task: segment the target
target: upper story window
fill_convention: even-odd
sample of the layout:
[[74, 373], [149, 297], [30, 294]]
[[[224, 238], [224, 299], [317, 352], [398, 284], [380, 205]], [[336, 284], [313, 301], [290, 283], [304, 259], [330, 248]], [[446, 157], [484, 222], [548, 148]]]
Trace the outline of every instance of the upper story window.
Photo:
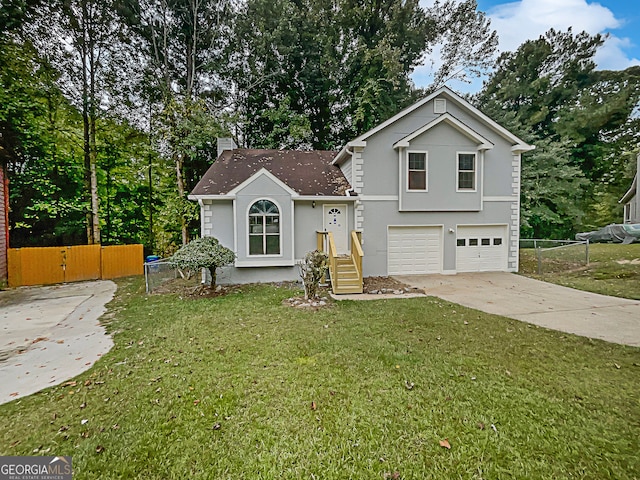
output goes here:
[[278, 207], [272, 202], [268, 200], [258, 200], [249, 208], [249, 255], [280, 255], [280, 213]]
[[414, 190], [427, 191], [427, 152], [408, 152], [408, 190]]
[[460, 190], [476, 191], [476, 153], [458, 153], [457, 166], [458, 177], [457, 180], [457, 189]]

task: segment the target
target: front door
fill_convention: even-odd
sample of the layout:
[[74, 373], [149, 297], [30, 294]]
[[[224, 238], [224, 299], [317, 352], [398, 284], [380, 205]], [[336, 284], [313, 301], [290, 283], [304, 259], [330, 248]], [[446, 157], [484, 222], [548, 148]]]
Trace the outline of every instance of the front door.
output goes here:
[[348, 253], [348, 227], [347, 210], [346, 205], [333, 205], [324, 205], [324, 227], [325, 231], [333, 233], [334, 240], [336, 248], [338, 254]]

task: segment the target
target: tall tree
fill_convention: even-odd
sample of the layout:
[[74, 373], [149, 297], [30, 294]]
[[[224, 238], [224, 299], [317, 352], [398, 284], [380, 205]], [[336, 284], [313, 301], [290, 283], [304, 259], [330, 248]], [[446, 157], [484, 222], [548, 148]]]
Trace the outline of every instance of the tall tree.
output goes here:
[[624, 152], [635, 149], [640, 138], [637, 115], [633, 114], [640, 101], [640, 67], [618, 72], [596, 70], [594, 55], [605, 39], [601, 35], [591, 36], [585, 32], [574, 34], [570, 29], [565, 32], [551, 30], [536, 40], [524, 42], [515, 52], [506, 52], [500, 56], [495, 70], [476, 99], [478, 106], [489, 115], [540, 148], [524, 157], [522, 185], [523, 235], [539, 237], [567, 237], [579, 230], [599, 227], [604, 222], [615, 222], [618, 208], [614, 198], [620, 191], [619, 185], [624, 181]]
[[[446, 60], [434, 77], [438, 83], [463, 72], [465, 67], [484, 68], [495, 50], [497, 39], [485, 16], [477, 11], [476, 0], [445, 0], [428, 9], [422, 8], [417, 0], [246, 0], [235, 19], [228, 75], [233, 81], [231, 104], [243, 119], [239, 135], [245, 144], [258, 147], [294, 147], [331, 149], [387, 118], [412, 101], [415, 93], [409, 74], [436, 45], [444, 52]], [[284, 120], [301, 128], [282, 130], [279, 126]]]
[[216, 117], [219, 107], [221, 82], [218, 73], [221, 52], [228, 36], [228, 22], [230, 14], [230, 0], [133, 0], [128, 3], [131, 13], [128, 17], [128, 22], [137, 34], [146, 64], [141, 90], [151, 110], [155, 112], [153, 124], [159, 149], [173, 164], [175, 175], [175, 192], [167, 203], [172, 205], [180, 218], [181, 243], [186, 244], [189, 239], [189, 222], [194, 218], [193, 205], [185, 199], [188, 192], [194, 185], [194, 179], [198, 178], [215, 157], [215, 137], [220, 131], [220, 123]]

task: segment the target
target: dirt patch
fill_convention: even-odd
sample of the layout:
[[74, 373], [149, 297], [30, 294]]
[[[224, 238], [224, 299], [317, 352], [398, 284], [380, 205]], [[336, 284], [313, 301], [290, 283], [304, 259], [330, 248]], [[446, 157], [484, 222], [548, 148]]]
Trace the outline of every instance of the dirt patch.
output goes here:
[[[213, 289], [195, 282], [194, 278], [188, 279], [179, 278], [167, 281], [153, 290], [152, 294], [176, 294], [183, 298], [214, 298], [238, 292], [250, 286], [250, 284], [238, 285], [218, 285]], [[384, 276], [364, 277], [363, 292], [371, 294], [394, 294], [399, 295], [409, 293], [425, 294], [424, 290], [408, 285], [391, 277]], [[309, 301], [305, 300], [303, 296], [294, 296], [284, 300], [283, 304], [298, 308], [318, 309], [331, 305], [330, 294], [330, 289], [326, 287], [320, 287], [319, 298]], [[272, 285], [299, 291], [303, 288], [298, 282], [279, 282]]]
[[383, 276], [377, 276], [375, 277], [365, 277], [363, 291], [369, 294], [396, 294], [398, 295], [408, 293], [416, 293], [425, 294], [424, 290], [408, 285], [391, 277]]
[[176, 294], [182, 298], [189, 298], [193, 299], [200, 298], [214, 298], [227, 295], [231, 293], [240, 292], [242, 286], [238, 285], [218, 285], [214, 288], [199, 283], [195, 283], [193, 279], [187, 279], [177, 278], [179, 279], [170, 280], [155, 288], [152, 293], [154, 295]]

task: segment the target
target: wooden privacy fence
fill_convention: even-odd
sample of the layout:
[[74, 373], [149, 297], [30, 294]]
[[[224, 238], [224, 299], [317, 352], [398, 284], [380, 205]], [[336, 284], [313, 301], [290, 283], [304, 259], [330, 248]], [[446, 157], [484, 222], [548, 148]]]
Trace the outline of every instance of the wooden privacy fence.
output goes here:
[[143, 246], [139, 244], [114, 246], [86, 245], [59, 247], [37, 247], [8, 249], [8, 281], [10, 287], [50, 284], [101, 279], [109, 279], [133, 275], [143, 275]]

